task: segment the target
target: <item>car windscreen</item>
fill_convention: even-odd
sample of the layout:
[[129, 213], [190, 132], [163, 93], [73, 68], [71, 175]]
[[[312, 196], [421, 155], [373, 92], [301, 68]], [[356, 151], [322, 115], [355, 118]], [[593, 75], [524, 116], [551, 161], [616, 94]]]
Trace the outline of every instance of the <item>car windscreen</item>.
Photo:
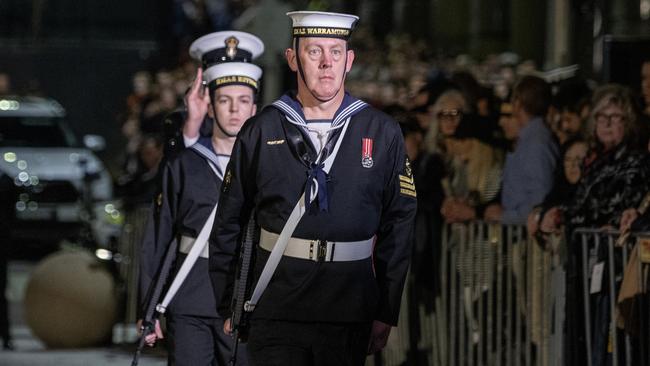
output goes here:
[[7, 116], [0, 116], [0, 147], [71, 147], [75, 145], [74, 137], [66, 129], [61, 118], [53, 117], [29, 117]]

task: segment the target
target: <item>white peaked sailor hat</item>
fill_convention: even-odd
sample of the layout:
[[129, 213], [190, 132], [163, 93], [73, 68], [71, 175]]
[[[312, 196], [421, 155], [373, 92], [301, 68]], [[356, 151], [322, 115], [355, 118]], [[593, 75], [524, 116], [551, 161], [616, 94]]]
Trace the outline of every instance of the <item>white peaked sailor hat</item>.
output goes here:
[[293, 27], [292, 34], [294, 38], [307, 37], [317, 37], [338, 38], [348, 40], [359, 18], [358, 16], [347, 14], [326, 12], [310, 11], [293, 11], [286, 14], [293, 20]]
[[259, 81], [262, 75], [262, 69], [255, 64], [242, 62], [226, 62], [213, 65], [207, 68], [203, 74], [203, 78], [207, 83], [209, 90], [213, 91], [217, 88], [232, 85], [243, 85], [251, 87], [257, 92], [259, 89]]
[[227, 62], [250, 62], [261, 55], [264, 51], [264, 43], [257, 37], [249, 33], [237, 31], [221, 31], [204, 35], [193, 42], [190, 47], [189, 53], [192, 58], [201, 62], [204, 69], [218, 63]]

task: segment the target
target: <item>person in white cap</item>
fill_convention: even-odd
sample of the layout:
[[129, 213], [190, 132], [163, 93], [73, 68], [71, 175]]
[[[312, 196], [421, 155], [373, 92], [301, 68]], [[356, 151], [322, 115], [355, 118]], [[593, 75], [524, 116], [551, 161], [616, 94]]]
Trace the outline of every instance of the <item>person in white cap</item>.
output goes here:
[[[298, 90], [286, 94], [247, 122], [238, 135], [228, 168], [210, 240], [209, 266], [215, 297], [221, 299], [219, 310], [225, 317], [229, 310], [242, 226], [252, 211], [261, 227], [259, 246], [255, 249], [254, 286], [244, 308], [250, 315], [248, 346], [249, 362], [256, 365], [363, 365], [367, 354], [375, 352], [385, 346], [391, 327], [397, 324], [402, 291], [409, 263], [416, 202], [415, 187], [400, 128], [393, 119], [345, 92], [345, 79], [356, 57], [347, 42], [358, 17], [345, 14], [300, 11], [287, 13], [293, 21], [293, 47], [285, 51], [289, 67], [297, 74]], [[230, 323], [226, 320], [225, 331], [230, 332]]]
[[[229, 337], [222, 333], [223, 320], [218, 313], [208, 274], [207, 242], [197, 243], [197, 239], [204, 227], [209, 231], [212, 227], [213, 210], [218, 200], [227, 164], [236, 136], [244, 122], [256, 113], [256, 97], [262, 72], [258, 66], [248, 62], [263, 49], [261, 42], [246, 45], [245, 40], [260, 40], [256, 37], [241, 32], [225, 31], [204, 36], [193, 44], [190, 51], [194, 57], [202, 60], [205, 71], [199, 68], [196, 78], [187, 96], [187, 124], [198, 123], [188, 130], [198, 132], [198, 127], [207, 115], [214, 121], [212, 137], [193, 136], [193, 141], [186, 142], [188, 148], [181, 151], [165, 163], [162, 175], [161, 192], [154, 203], [141, 248], [140, 263], [140, 289], [143, 307], [159, 275], [167, 248], [174, 239], [178, 239], [179, 247], [170, 282], [194, 246], [205, 245], [194, 265], [167, 307], [165, 313], [170, 341], [169, 364], [177, 365], [226, 365], [231, 355], [231, 342]], [[157, 320], [154, 332], [146, 336], [146, 342], [151, 345], [164, 336]], [[245, 356], [239, 356], [237, 365], [247, 365]], [[238, 48], [245, 45], [249, 51]]]
[[[258, 58], [265, 51], [264, 43], [256, 36], [245, 32], [235, 31], [223, 31], [209, 34], [201, 37], [192, 43], [189, 53], [192, 58], [200, 62], [202, 67], [197, 69], [195, 80], [202, 80], [202, 71], [215, 64], [227, 62], [240, 62], [249, 63]], [[200, 136], [200, 130], [207, 114], [207, 102], [209, 98], [204, 88], [193, 88], [185, 95], [185, 104], [188, 112], [183, 125], [183, 138], [184, 146], [188, 147], [197, 142]], [[217, 122], [216, 127], [227, 135], [232, 134], [222, 129], [221, 124]]]
[[[213, 121], [207, 114], [206, 102], [209, 98], [204, 88], [200, 88], [191, 93], [192, 89], [190, 88], [184, 98], [185, 109], [179, 109], [165, 116], [163, 125], [164, 147], [164, 159], [170, 159], [184, 149], [196, 143], [201, 136], [211, 136], [214, 125]], [[265, 45], [257, 36], [245, 32], [229, 30], [211, 33], [200, 37], [191, 44], [189, 52], [190, 56], [202, 65], [196, 72], [195, 80], [202, 80], [202, 73], [212, 65], [225, 62], [242, 62], [249, 63], [259, 58], [265, 52]]]

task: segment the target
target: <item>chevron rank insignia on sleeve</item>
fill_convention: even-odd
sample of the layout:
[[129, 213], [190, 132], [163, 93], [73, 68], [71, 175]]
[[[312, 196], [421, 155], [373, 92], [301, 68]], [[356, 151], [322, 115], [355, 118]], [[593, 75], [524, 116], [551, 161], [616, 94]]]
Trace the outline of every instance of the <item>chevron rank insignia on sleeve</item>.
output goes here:
[[416, 193], [412, 171], [409, 159], [406, 156], [404, 171], [404, 175], [400, 174], [398, 175], [400, 187], [400, 193], [407, 196], [416, 197]]

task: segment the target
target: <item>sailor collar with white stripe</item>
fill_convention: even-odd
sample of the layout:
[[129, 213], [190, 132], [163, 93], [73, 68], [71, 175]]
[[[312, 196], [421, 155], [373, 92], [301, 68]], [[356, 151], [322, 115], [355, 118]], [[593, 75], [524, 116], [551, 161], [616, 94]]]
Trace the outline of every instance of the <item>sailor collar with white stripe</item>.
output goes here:
[[223, 180], [223, 171], [220, 166], [218, 158], [226, 155], [217, 154], [214, 149], [211, 139], [206, 137], [202, 137], [190, 147], [192, 149], [207, 160], [216, 170], [217, 176], [220, 180]]
[[[306, 119], [303, 112], [302, 106], [295, 96], [294, 92], [290, 92], [285, 94], [279, 99], [272, 103], [272, 105], [281, 111], [286, 116], [288, 121], [299, 126], [306, 127], [307, 125]], [[344, 123], [347, 118], [356, 114], [368, 106], [365, 102], [352, 96], [347, 92], [345, 92], [343, 100], [340, 106], [334, 115], [331, 126], [334, 127], [338, 127]]]
[[200, 144], [206, 148], [213, 154], [218, 157], [222, 156], [230, 157], [230, 155], [226, 154], [220, 154], [215, 151], [212, 139], [211, 137], [201, 136], [196, 142]]

